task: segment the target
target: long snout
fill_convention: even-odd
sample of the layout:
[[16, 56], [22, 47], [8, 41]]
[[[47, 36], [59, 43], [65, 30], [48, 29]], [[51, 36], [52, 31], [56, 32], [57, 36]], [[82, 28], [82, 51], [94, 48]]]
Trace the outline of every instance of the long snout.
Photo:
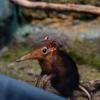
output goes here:
[[27, 54], [23, 56], [16, 60], [16, 62], [19, 62], [27, 60], [33, 59], [33, 57], [32, 53], [27, 53]]

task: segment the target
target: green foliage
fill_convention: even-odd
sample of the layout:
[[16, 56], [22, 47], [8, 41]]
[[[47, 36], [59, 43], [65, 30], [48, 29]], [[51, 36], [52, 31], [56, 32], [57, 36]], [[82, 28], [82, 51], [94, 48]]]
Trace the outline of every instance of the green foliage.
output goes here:
[[24, 44], [20, 45], [22, 44], [18, 45], [14, 43], [10, 46], [9, 45], [8, 51], [2, 54], [2, 56], [0, 56], [1, 62], [2, 60], [5, 64], [9, 62], [10, 60], [11, 62], [16, 60], [17, 58], [18, 57], [19, 57], [26, 52], [27, 52], [27, 51], [29, 47], [27, 44], [27, 46]]
[[78, 64], [83, 64], [87, 62], [83, 59], [83, 58], [76, 50], [72, 49], [70, 49], [69, 54], [75, 61], [76, 62], [78, 62]]
[[17, 78], [19, 76], [15, 73], [10, 72], [12, 71], [6, 70], [1, 70], [0, 73], [1, 73], [14, 78]]
[[96, 57], [91, 57], [88, 61], [88, 63], [94, 66], [95, 67], [96, 67], [100, 68], [100, 56], [94, 56]]
[[71, 47], [69, 51], [71, 51], [69, 53], [78, 64], [87, 64], [95, 67], [98, 68], [100, 67], [100, 53], [99, 42], [100, 44], [99, 39], [95, 40], [91, 40], [77, 41], [75, 42], [72, 48]]

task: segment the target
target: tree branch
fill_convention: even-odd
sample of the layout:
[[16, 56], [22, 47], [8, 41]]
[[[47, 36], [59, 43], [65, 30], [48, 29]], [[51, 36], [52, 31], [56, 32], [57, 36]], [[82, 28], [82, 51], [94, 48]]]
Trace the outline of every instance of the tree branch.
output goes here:
[[71, 11], [80, 12], [89, 13], [93, 14], [100, 15], [100, 7], [97, 7], [92, 5], [88, 5], [74, 4], [57, 4], [53, 3], [39, 2], [34, 2], [27, 0], [10, 0], [12, 1], [16, 4], [18, 4], [20, 6], [27, 8], [33, 8], [46, 9], [50, 9], [60, 11]]

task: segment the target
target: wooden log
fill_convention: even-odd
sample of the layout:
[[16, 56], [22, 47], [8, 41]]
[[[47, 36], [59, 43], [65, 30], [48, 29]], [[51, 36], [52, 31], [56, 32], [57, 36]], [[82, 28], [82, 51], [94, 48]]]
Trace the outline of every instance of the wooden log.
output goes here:
[[11, 1], [20, 6], [27, 8], [35, 8], [44, 9], [48, 9], [60, 11], [68, 11], [81, 12], [93, 14], [98, 15], [100, 15], [100, 7], [95, 6], [91, 5], [87, 5], [75, 4], [57, 4], [53, 3], [41, 2], [35, 2], [27, 0], [11, 0]]

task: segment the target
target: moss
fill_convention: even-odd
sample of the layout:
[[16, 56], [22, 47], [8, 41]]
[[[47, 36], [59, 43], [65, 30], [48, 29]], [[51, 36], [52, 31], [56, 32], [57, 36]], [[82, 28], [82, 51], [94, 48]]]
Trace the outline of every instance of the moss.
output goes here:
[[8, 62], [10, 57], [10, 53], [8, 52], [5, 53], [1, 56], [3, 57], [0, 57], [4, 62]]
[[70, 52], [69, 53], [76, 62], [76, 63], [81, 64], [87, 64], [97, 68], [99, 68], [100, 64], [100, 50], [99, 45], [100, 41], [99, 43], [100, 40], [85, 40], [81, 41], [75, 41], [73, 46], [69, 49]]
[[0, 56], [1, 61], [5, 63], [7, 63], [13, 61], [14, 61], [23, 54], [29, 50], [28, 48], [30, 47], [25, 45], [26, 44], [20, 45], [22, 44], [17, 45], [19, 44], [15, 45], [17, 44], [11, 44], [13, 45], [9, 46], [8, 51], [5, 52], [1, 55], [3, 56]]
[[73, 49], [71, 49], [69, 53], [69, 54], [74, 60], [76, 62], [79, 64], [87, 63], [85, 61], [79, 53], [78, 55], [78, 52]]
[[98, 67], [99, 69], [100, 65], [100, 56], [97, 56], [93, 58], [90, 58], [88, 62], [89, 64], [95, 66], [93, 67]]
[[1, 70], [0, 73], [1, 73], [14, 78], [18, 78], [18, 75], [14, 73], [10, 72], [12, 71], [6, 70]]

